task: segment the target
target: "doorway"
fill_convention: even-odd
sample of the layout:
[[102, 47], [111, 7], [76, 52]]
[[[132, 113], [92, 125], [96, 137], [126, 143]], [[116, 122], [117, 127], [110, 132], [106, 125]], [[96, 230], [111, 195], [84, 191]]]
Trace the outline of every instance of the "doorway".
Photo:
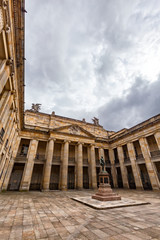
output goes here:
[[31, 190], [41, 190], [42, 179], [43, 173], [43, 164], [34, 164], [34, 166], [31, 180], [30, 189]]
[[50, 188], [49, 186], [50, 190], [58, 190], [59, 188], [59, 180], [60, 166], [58, 165], [52, 165], [51, 171], [50, 182]]
[[23, 163], [15, 163], [13, 168], [12, 172], [8, 186], [8, 190], [11, 191], [18, 191], [20, 186], [21, 181], [24, 169], [24, 165], [26, 164]]
[[74, 189], [75, 187], [75, 167], [73, 166], [68, 166], [68, 189]]

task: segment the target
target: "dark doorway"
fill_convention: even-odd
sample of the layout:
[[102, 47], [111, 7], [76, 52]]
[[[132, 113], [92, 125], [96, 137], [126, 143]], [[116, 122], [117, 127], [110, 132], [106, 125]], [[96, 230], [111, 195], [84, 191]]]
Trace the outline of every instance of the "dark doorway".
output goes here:
[[8, 190], [11, 191], [18, 191], [20, 186], [21, 181], [24, 169], [24, 164], [22, 163], [15, 163], [13, 168], [12, 172], [8, 186]]
[[75, 187], [75, 167], [73, 166], [68, 166], [68, 189], [74, 189]]
[[34, 166], [31, 180], [30, 189], [31, 190], [41, 190], [42, 179], [43, 173], [43, 164], [34, 164]]
[[141, 177], [142, 182], [144, 190], [152, 190], [152, 188], [149, 176], [147, 170], [146, 165], [144, 164], [139, 164], [140, 171]]
[[117, 169], [117, 180], [118, 186], [119, 188], [123, 188], [123, 183], [122, 178], [121, 171], [120, 167], [115, 168]]
[[113, 182], [113, 180], [111, 172], [111, 168], [106, 168], [106, 171], [109, 173], [110, 183], [112, 189], [114, 187]]
[[100, 167], [96, 167], [96, 171], [97, 179], [97, 187], [99, 187], [99, 179]]
[[160, 162], [155, 162], [156, 170], [157, 168], [157, 173], [159, 181], [160, 181]]
[[51, 171], [50, 182], [50, 187], [49, 185], [50, 190], [58, 190], [59, 188], [59, 180], [60, 166], [58, 165], [52, 165]]
[[89, 178], [88, 171], [88, 167], [83, 167], [83, 188], [85, 189], [89, 189]]
[[135, 181], [134, 178], [132, 168], [131, 166], [126, 166], [128, 175], [128, 181], [130, 189], [136, 189]]

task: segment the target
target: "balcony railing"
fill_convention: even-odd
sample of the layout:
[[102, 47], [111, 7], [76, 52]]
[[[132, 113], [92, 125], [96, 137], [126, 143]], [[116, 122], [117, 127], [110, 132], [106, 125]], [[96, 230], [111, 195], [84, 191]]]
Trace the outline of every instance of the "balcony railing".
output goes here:
[[45, 161], [45, 155], [37, 154], [35, 158], [35, 161]]
[[130, 163], [130, 158], [129, 157], [125, 157], [124, 159], [124, 163]]
[[60, 162], [61, 160], [61, 156], [53, 156], [53, 162]]
[[136, 160], [143, 160], [144, 159], [143, 154], [140, 154], [136, 155]]
[[69, 157], [68, 161], [70, 162], [68, 163], [75, 163], [75, 157]]
[[88, 164], [88, 159], [86, 158], [83, 159], [83, 164]]
[[117, 158], [115, 158], [115, 164], [119, 164], [119, 159]]
[[26, 160], [27, 154], [22, 153], [18, 153], [16, 157], [16, 161], [22, 161]]
[[110, 161], [106, 161], [105, 164], [106, 162], [106, 166], [111, 166], [111, 165]]
[[160, 150], [155, 150], [157, 151], [152, 151], [151, 154], [152, 159], [153, 158], [160, 157]]

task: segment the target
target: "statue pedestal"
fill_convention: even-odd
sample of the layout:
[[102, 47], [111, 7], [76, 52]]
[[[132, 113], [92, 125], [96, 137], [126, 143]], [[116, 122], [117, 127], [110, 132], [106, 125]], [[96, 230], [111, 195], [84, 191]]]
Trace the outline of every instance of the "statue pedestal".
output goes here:
[[92, 199], [95, 199], [101, 201], [110, 201], [121, 200], [121, 197], [114, 193], [113, 192], [111, 188], [109, 180], [109, 176], [108, 172], [104, 171], [103, 171], [99, 173], [99, 180], [100, 184], [98, 190], [98, 191], [94, 196], [93, 194]]

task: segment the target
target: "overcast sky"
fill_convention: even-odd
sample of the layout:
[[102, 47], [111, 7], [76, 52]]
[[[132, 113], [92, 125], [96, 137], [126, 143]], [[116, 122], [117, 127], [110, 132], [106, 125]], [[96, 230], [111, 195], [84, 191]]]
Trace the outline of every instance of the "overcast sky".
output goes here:
[[32, 103], [42, 103], [41, 112], [50, 113], [53, 111], [58, 115], [79, 119], [86, 118], [86, 121], [92, 122], [91, 120], [94, 116], [100, 118], [100, 123], [105, 129], [117, 131], [123, 128], [129, 128], [155, 115], [160, 113], [160, 4], [160, 0], [26, 0], [26, 8], [28, 12], [26, 15], [26, 74], [25, 79], [26, 83], [25, 104], [26, 109], [30, 109]]

